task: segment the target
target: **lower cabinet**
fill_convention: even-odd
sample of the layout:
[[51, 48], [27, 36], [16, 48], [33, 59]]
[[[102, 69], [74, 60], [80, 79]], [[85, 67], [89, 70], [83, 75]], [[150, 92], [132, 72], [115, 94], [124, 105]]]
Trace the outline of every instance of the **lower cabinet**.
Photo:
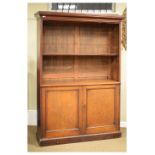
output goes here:
[[[120, 136], [119, 121], [119, 85], [100, 85], [98, 86], [83, 86], [75, 87], [77, 86], [69, 87], [46, 87], [41, 89], [40, 118], [40, 132], [39, 139], [41, 144], [42, 140], [46, 146], [46, 139], [55, 139], [50, 142], [54, 144], [61, 143], [67, 143], [65, 140], [66, 137], [74, 137], [73, 141], [85, 141], [86, 138], [92, 135], [119, 131], [119, 134], [116, 135], [116, 137]], [[63, 140], [58, 142], [57, 138], [59, 139], [64, 138]], [[100, 138], [104, 140], [104, 135]], [[111, 137], [114, 138], [115, 136]], [[92, 139], [94, 138], [89, 138]]]

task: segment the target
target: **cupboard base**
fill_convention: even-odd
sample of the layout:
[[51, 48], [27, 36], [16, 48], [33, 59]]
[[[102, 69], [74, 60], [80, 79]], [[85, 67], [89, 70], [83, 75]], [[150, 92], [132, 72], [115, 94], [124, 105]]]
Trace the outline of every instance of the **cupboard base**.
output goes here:
[[121, 137], [121, 132], [119, 131], [115, 131], [117, 132], [111, 132], [99, 134], [84, 135], [76, 136], [65, 137], [55, 138], [40, 138], [40, 136], [38, 132], [37, 135], [37, 139], [40, 146], [54, 145], [63, 144], [70, 143], [81, 142], [90, 141], [101, 140], [108, 139], [117, 138]]

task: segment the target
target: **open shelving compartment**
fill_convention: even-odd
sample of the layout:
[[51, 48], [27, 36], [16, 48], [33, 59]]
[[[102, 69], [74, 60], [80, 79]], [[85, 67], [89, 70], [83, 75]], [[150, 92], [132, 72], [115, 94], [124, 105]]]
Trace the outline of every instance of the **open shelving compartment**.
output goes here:
[[119, 24], [94, 23], [84, 23], [76, 22], [78, 23], [66, 22], [62, 22], [44, 21], [43, 26], [43, 40], [42, 63], [42, 78], [44, 84], [52, 83], [56, 83], [58, 84], [62, 82], [77, 83], [80, 81], [80, 83], [92, 83], [96, 81], [100, 83], [104, 82], [119, 82]]

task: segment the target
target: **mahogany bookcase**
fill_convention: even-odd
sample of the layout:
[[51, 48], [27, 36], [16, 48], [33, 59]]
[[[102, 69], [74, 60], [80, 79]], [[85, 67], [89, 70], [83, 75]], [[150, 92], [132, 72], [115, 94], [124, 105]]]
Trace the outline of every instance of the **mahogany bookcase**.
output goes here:
[[37, 136], [38, 141], [41, 146], [67, 143], [83, 141], [96, 140], [112, 138], [116, 138], [121, 136], [120, 127], [120, 69], [121, 47], [121, 26], [122, 16], [116, 15], [99, 15], [87, 14], [65, 13], [38, 11], [35, 15], [37, 19], [37, 40], [38, 44], [37, 79], [37, 105], [38, 113]]

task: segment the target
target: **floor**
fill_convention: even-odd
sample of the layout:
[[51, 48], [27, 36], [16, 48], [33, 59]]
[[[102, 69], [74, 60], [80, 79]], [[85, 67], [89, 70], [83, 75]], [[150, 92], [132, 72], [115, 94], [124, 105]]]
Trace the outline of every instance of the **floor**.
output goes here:
[[84, 142], [74, 143], [59, 145], [48, 146], [40, 147], [37, 142], [36, 139], [36, 127], [34, 126], [29, 126], [28, 129], [28, 152], [126, 152], [126, 128], [121, 128], [122, 133], [122, 137], [121, 138], [105, 140], [94, 141]]

